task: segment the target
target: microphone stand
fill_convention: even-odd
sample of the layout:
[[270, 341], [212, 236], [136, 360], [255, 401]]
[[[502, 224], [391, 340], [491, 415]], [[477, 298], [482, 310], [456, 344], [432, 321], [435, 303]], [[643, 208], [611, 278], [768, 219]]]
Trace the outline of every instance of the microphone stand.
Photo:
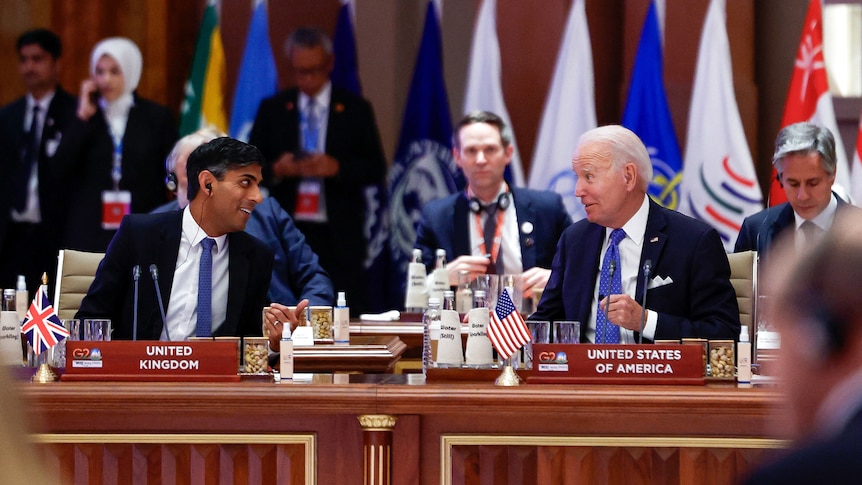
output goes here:
[[138, 308], [139, 304], [139, 279], [141, 275], [141, 270], [139, 265], [135, 265], [133, 268], [134, 290], [133, 311], [133, 316], [132, 339], [133, 341], [137, 341]]
[[644, 277], [643, 293], [641, 305], [642, 307], [642, 314], [638, 343], [642, 344], [643, 335], [643, 331], [645, 326], [646, 310], [647, 292], [647, 288], [652, 265], [651, 260], [647, 259], [645, 262], [643, 267]]
[[158, 278], [158, 269], [155, 264], [151, 264], [149, 267], [150, 272], [153, 279], [156, 292], [157, 299], [160, 311], [160, 315], [162, 320], [163, 326], [167, 340], [169, 341], [171, 340], [168, 327], [166, 323], [166, 316], [160, 289]]

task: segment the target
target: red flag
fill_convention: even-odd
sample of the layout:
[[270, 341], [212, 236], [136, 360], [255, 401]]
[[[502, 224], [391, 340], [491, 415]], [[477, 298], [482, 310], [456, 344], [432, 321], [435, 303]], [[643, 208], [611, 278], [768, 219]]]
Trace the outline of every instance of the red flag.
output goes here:
[[[845, 188], [849, 187], [849, 169], [846, 156], [838, 130], [830, 93], [823, 51], [822, 17], [821, 0], [811, 0], [803, 28], [782, 122], [782, 128], [794, 123], [808, 121], [828, 128], [835, 138], [836, 145], [837, 165], [836, 184]], [[777, 180], [777, 171], [774, 167], [768, 205], [773, 206], [787, 201], [786, 195]]]
[[525, 344], [531, 340], [531, 335], [523, 319], [514, 304], [509, 293], [509, 288], [504, 288], [498, 299], [495, 311], [491, 313], [491, 318], [488, 329], [488, 336], [501, 358], [506, 359]]
[[64, 327], [55, 312], [44, 290], [44, 286], [40, 286], [22, 324], [22, 331], [33, 349], [38, 349], [38, 353], [41, 353], [57, 344], [61, 340], [69, 336], [69, 332]]
[[860, 116], [860, 123], [857, 138], [850, 174], [851, 183], [850, 188], [850, 194], [857, 205], [858, 204], [862, 203], [862, 116]]

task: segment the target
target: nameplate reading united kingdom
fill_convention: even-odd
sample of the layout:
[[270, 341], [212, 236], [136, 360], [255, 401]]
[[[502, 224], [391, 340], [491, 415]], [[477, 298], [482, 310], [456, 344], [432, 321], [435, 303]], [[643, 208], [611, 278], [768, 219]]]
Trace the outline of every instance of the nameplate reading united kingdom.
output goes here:
[[527, 380], [531, 383], [592, 384], [681, 384], [702, 385], [704, 381], [704, 364], [702, 347], [690, 345], [605, 345], [583, 344], [533, 344], [533, 370]]
[[238, 381], [238, 347], [236, 341], [204, 341], [182, 342], [140, 341], [66, 341], [66, 370], [60, 379], [67, 381]]

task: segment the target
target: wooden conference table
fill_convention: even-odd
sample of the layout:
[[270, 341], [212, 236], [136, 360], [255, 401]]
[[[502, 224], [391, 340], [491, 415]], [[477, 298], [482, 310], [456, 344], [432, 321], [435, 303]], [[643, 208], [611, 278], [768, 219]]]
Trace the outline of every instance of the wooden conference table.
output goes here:
[[505, 388], [488, 383], [425, 383], [422, 375], [362, 374], [345, 375], [317, 374], [290, 384], [249, 381], [234, 383], [105, 383], [65, 382], [37, 385], [22, 382], [18, 385], [39, 428], [34, 437], [49, 454], [46, 467], [63, 478], [63, 483], [90, 484], [198, 483], [335, 484], [602, 484], [673, 483], [728, 484], [781, 442], [772, 438], [771, 414], [779, 398], [773, 389], [737, 388], [735, 384], [696, 386], [527, 385]]

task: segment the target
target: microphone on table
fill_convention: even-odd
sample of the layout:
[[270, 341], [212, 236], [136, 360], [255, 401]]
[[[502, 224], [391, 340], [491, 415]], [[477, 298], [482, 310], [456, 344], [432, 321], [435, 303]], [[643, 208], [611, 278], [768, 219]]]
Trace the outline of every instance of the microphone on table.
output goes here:
[[137, 331], [138, 315], [139, 297], [138, 299], [139, 291], [139, 281], [141, 274], [141, 270], [140, 265], [134, 265], [133, 270], [134, 289], [133, 310], [132, 341], [137, 340]]
[[166, 337], [169, 342], [171, 339], [169, 333], [168, 327], [166, 323], [166, 316], [160, 289], [158, 277], [158, 267], [154, 264], [150, 264], [149, 269], [150, 273], [154, 282], [154, 284], [162, 322]]
[[647, 259], [643, 266], [644, 280], [642, 300], [641, 304], [642, 306], [642, 315], [638, 343], [642, 345], [643, 332], [645, 324], [646, 314], [647, 288], [652, 267], [652, 263], [650, 259]]

